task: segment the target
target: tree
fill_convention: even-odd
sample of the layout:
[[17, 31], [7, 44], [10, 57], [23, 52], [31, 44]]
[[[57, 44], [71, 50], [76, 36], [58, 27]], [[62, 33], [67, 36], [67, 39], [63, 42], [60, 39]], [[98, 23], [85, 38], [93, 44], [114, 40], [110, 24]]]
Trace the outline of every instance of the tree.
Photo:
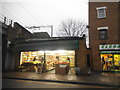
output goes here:
[[[61, 22], [59, 31], [57, 33], [58, 36], [61, 37], [82, 37], [84, 33], [85, 35], [87, 31], [86, 25], [87, 26], [86, 22], [82, 21], [75, 20], [71, 19], [70, 19], [66, 21], [63, 21]], [[87, 35], [86, 34], [86, 36], [87, 36]]]

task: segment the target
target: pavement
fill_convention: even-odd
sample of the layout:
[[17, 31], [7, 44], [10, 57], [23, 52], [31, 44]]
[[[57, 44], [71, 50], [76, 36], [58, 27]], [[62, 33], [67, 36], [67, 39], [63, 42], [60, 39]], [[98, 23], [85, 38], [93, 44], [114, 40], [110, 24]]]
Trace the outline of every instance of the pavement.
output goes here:
[[100, 73], [92, 72], [91, 75], [87, 76], [89, 75], [81, 75], [77, 76], [79, 75], [66, 74], [64, 75], [52, 73], [40, 73], [40, 74], [33, 72], [6, 72], [2, 73], [2, 78], [5, 79], [3, 78], [8, 79], [15, 79], [24, 80], [39, 81], [50, 82], [65, 83], [74, 84], [89, 85], [103, 86], [116, 88], [120, 88], [120, 73], [109, 73], [103, 72], [105, 73]]

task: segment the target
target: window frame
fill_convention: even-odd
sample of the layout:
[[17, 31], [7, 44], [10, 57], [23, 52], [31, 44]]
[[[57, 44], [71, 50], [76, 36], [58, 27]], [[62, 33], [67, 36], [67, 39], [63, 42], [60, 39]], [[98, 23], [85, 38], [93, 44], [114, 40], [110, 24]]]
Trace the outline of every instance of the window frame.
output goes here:
[[[108, 38], [108, 30], [107, 32], [108, 28], [109, 27], [101, 27], [97, 28], [99, 31], [99, 40], [107, 40]], [[105, 33], [102, 33], [101, 35], [101, 31], [105, 31]], [[101, 38], [102, 34], [104, 37], [105, 38]]]
[[[97, 12], [97, 18], [102, 19], [102, 18], [106, 18], [106, 8], [108, 7], [105, 6], [103, 7], [98, 7], [96, 8]], [[103, 10], [104, 16], [101, 17], [99, 13], [100, 13], [99, 10]]]

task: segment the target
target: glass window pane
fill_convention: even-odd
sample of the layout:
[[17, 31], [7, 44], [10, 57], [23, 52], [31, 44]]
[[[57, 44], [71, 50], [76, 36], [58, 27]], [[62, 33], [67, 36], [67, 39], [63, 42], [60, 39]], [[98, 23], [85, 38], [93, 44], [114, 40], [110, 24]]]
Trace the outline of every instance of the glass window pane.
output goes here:
[[99, 35], [100, 33], [100, 39], [107, 39], [107, 30], [100, 30]]
[[103, 9], [99, 9], [98, 12], [98, 18], [104, 18], [105, 16], [105, 10]]
[[105, 34], [105, 31], [100, 31], [100, 34]]
[[27, 52], [21, 52], [20, 65], [26, 62], [33, 62], [37, 63], [41, 62], [41, 59], [44, 58], [44, 52], [42, 51], [29, 51]]
[[74, 57], [75, 53], [74, 50], [55, 50], [53, 51], [46, 51], [46, 58], [45, 56], [46, 60], [46, 69], [49, 70], [54, 69], [55, 68], [55, 64], [64, 62], [64, 63], [69, 61], [67, 60], [69, 56], [70, 63], [70, 67], [74, 67], [74, 65], [75, 55]]
[[106, 37], [104, 35], [100, 35], [100, 39], [104, 39]]

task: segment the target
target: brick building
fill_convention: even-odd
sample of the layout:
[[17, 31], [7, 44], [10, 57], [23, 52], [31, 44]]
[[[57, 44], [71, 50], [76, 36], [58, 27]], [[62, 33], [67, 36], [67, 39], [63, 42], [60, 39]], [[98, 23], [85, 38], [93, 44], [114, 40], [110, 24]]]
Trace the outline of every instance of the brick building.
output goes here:
[[92, 64], [93, 70], [98, 71], [119, 71], [120, 67], [120, 36], [119, 38], [120, 34], [120, 0], [89, 0], [89, 24], [90, 28], [89, 29], [90, 41], [90, 45], [92, 56]]

